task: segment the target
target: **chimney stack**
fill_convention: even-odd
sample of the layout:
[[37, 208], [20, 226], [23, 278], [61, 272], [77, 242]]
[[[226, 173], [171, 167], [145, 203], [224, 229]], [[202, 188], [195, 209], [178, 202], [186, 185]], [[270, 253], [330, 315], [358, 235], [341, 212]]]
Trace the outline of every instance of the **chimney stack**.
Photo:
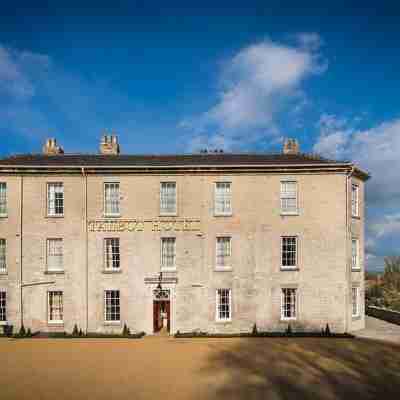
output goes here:
[[58, 146], [55, 138], [48, 138], [45, 143], [42, 149], [44, 155], [54, 155], [63, 154], [64, 152], [62, 148], [63, 147]]
[[286, 139], [285, 139], [283, 147], [283, 154], [299, 154], [300, 150], [299, 144], [297, 140], [298, 139], [288, 138]]
[[104, 155], [118, 155], [120, 152], [120, 148], [118, 142], [118, 137], [115, 135], [109, 135], [105, 134], [105, 136], [104, 134], [100, 143], [100, 153]]

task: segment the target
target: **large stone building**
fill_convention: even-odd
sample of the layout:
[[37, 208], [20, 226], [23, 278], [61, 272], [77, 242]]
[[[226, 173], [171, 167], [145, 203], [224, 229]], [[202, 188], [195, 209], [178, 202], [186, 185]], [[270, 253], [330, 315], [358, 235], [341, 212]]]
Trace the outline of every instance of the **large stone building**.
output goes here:
[[350, 162], [340, 162], [300, 153], [296, 140], [286, 140], [282, 154], [233, 154], [212, 152], [188, 155], [121, 155], [116, 136], [103, 136], [98, 155], [65, 154], [53, 138], [47, 141], [42, 154], [18, 155], [0, 159], [0, 324], [12, 324], [16, 330], [23, 324], [35, 331], [72, 331], [74, 324], [88, 332], [120, 332], [125, 322], [132, 331], [158, 332], [162, 327], [170, 331], [249, 332], [255, 323], [260, 330], [283, 330], [290, 324], [294, 330], [319, 330], [328, 323], [333, 331], [342, 332], [364, 328], [364, 184], [369, 175]]

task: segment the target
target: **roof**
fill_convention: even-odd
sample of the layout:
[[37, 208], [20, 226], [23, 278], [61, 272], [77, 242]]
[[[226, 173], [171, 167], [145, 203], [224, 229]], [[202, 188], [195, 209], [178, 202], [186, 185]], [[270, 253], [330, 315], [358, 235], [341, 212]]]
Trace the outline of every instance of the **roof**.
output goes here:
[[83, 167], [92, 168], [114, 169], [119, 167], [123, 169], [130, 168], [136, 169], [141, 168], [202, 168], [214, 167], [219, 168], [230, 167], [235, 168], [246, 167], [250, 168], [265, 167], [299, 167], [303, 166], [318, 167], [352, 167], [351, 162], [330, 160], [316, 155], [300, 153], [296, 154], [270, 153], [210, 153], [188, 154], [140, 155], [130, 155], [120, 154], [116, 155], [88, 154], [67, 154], [54, 155], [36, 154], [27, 154], [15, 155], [0, 159], [0, 170], [8, 169], [45, 168], [55, 168], [59, 169], [70, 168], [79, 168]]

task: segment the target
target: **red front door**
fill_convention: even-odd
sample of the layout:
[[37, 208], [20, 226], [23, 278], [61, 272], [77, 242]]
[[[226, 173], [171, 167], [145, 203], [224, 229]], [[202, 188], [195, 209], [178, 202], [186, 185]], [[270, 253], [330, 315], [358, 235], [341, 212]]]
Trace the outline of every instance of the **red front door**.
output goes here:
[[154, 333], [158, 332], [159, 331], [163, 328], [163, 317], [166, 316], [167, 320], [167, 329], [169, 333], [170, 331], [170, 301], [154, 301], [153, 304], [153, 325]]

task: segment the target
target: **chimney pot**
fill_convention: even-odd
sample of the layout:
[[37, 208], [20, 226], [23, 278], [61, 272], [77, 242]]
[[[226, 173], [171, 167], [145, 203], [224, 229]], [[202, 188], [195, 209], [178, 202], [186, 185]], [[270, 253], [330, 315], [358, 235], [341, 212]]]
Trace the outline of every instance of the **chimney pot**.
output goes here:
[[299, 144], [297, 140], [297, 139], [292, 138], [289, 138], [285, 139], [283, 147], [283, 154], [299, 154], [300, 150]]
[[104, 134], [100, 143], [100, 153], [104, 155], [118, 155], [120, 152], [120, 148], [118, 143], [118, 139], [117, 135], [112, 135]]
[[42, 149], [44, 155], [54, 155], [63, 154], [64, 152], [61, 146], [58, 146], [55, 138], [48, 138], [45, 143]]

